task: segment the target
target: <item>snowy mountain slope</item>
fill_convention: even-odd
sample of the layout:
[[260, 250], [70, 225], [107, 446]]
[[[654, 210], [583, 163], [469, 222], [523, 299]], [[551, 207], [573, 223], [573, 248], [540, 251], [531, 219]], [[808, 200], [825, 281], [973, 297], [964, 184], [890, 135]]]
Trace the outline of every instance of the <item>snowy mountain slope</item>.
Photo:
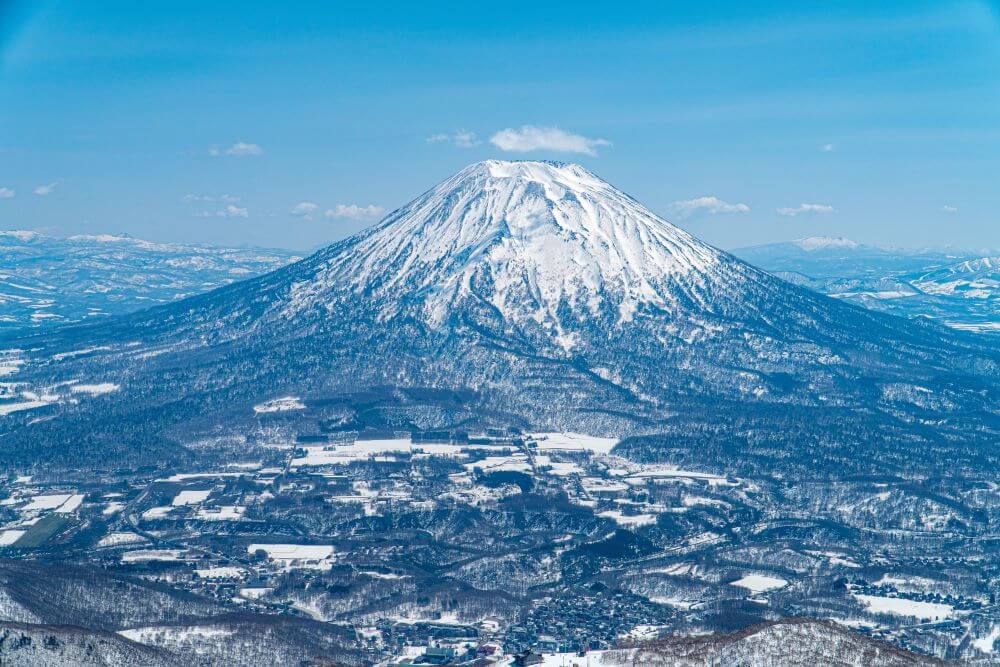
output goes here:
[[134, 666], [167, 667], [184, 664], [180, 658], [165, 651], [145, 646], [111, 633], [71, 626], [32, 625], [0, 621], [0, 664], [12, 667], [66, 667], [82, 665], [109, 667], [130, 667]]
[[[907, 443], [920, 453], [936, 447], [963, 447], [970, 457], [983, 457], [981, 443], [996, 435], [998, 350], [934, 327], [869, 312], [788, 284], [690, 236], [577, 165], [489, 161], [470, 166], [392, 214], [376, 226], [273, 273], [98, 326], [59, 329], [44, 337], [8, 339], [5, 347], [20, 349], [8, 381], [26, 383], [19, 391], [52, 397], [44, 406], [10, 413], [5, 445], [12, 454], [36, 461], [40, 450], [57, 459], [102, 460], [87, 452], [141, 456], [189, 441], [199, 429], [238, 428], [256, 403], [283, 395], [320, 396], [384, 385], [466, 388], [477, 392], [483, 407], [521, 416], [537, 426], [612, 435], [657, 432], [669, 422], [688, 419], [686, 434], [724, 422], [705, 413], [709, 406], [754, 419], [757, 430], [785, 439], [783, 418], [792, 412], [810, 424], [811, 414], [836, 415], [844, 430]], [[92, 400], [64, 401], [61, 381], [113, 383], [121, 389]], [[950, 414], [932, 416], [917, 399], [923, 390], [947, 396]], [[854, 437], [838, 440], [837, 429], [819, 438], [829, 448], [858, 445]], [[59, 444], [69, 437], [80, 443], [71, 453]]]
[[[945, 665], [942, 661], [902, 650], [840, 628], [832, 623], [800, 618], [794, 618], [750, 627], [729, 635], [712, 635], [700, 637], [664, 639], [641, 646], [635, 654], [616, 664], [693, 666], [698, 665], [778, 665], [805, 667], [814, 665], [843, 666], [860, 665], [889, 667]], [[613, 652], [604, 663], [615, 664]]]
[[387, 218], [379, 226], [357, 240], [352, 252], [329, 254], [315, 277], [292, 285], [291, 302], [281, 313], [289, 316], [327, 303], [338, 294], [361, 295], [386, 304], [382, 317], [397, 315], [406, 302], [391, 298], [396, 293], [420, 294], [427, 321], [438, 324], [445, 320], [452, 305], [472, 295], [484, 296], [508, 322], [523, 324], [527, 319], [558, 331], [563, 307], [583, 321], [612, 305], [622, 320], [629, 320], [640, 305], [670, 310], [684, 300], [697, 301], [705, 280], [715, 275], [723, 254], [651, 214], [639, 204], [577, 165], [492, 161], [471, 166]]
[[278, 250], [231, 249], [197, 245], [155, 243], [126, 236], [77, 236], [61, 239], [27, 231], [0, 231], [0, 327], [9, 328], [28, 326], [42, 329], [67, 323], [94, 320], [176, 300], [272, 270], [297, 259], [292, 253]]

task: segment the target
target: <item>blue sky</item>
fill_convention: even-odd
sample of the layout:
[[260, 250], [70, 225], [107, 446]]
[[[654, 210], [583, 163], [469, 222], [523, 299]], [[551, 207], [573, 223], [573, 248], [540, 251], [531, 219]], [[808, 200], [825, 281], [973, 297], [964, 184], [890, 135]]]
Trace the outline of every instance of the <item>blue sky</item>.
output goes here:
[[577, 160], [658, 212], [709, 241], [726, 248], [820, 234], [890, 245], [1000, 247], [1000, 7], [986, 2], [691, 3], [609, 4], [516, 2], [435, 4], [195, 2], [0, 2], [0, 228], [36, 229], [54, 234], [124, 232], [151, 239], [310, 248], [351, 234], [470, 162], [491, 157]]

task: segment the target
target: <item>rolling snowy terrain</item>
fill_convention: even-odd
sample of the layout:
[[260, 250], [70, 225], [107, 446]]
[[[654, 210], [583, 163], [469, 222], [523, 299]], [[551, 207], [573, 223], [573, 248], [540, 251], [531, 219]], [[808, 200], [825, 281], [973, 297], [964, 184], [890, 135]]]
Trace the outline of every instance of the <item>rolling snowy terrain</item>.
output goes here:
[[155, 243], [125, 236], [104, 235], [55, 238], [28, 231], [0, 231], [0, 327], [8, 330], [21, 327], [48, 328], [68, 323], [90, 321], [173, 301], [272, 270], [297, 259], [292, 253], [278, 250], [230, 249], [196, 245]]
[[844, 238], [810, 237], [791, 242], [736, 249], [734, 254], [789, 281], [862, 306], [907, 317], [924, 317], [953, 328], [982, 333], [1000, 333], [1000, 256], [1000, 252], [976, 251], [894, 250], [865, 246]]

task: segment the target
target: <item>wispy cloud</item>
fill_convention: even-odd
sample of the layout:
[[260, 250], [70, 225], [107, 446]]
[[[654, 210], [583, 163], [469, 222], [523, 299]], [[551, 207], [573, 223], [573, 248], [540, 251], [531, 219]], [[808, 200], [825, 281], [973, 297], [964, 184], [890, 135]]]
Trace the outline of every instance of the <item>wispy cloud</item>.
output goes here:
[[8, 199], [13, 198], [16, 194], [14, 190], [6, 187], [0, 187], [0, 199]]
[[313, 215], [320, 209], [319, 205], [309, 201], [302, 201], [291, 208], [290, 211], [291, 215], [309, 220], [313, 219]]
[[605, 139], [597, 138], [589, 138], [567, 132], [556, 127], [542, 127], [530, 125], [525, 125], [518, 129], [510, 128], [499, 131], [490, 138], [490, 142], [501, 150], [511, 152], [529, 152], [543, 150], [558, 152], [579, 153], [593, 156], [597, 154], [595, 148], [605, 146], [610, 146], [611, 142]]
[[780, 215], [793, 217], [802, 214], [808, 214], [812, 213], [823, 214], [833, 212], [834, 208], [830, 205], [811, 203], [803, 203], [796, 207], [782, 207], [775, 210]]
[[686, 218], [697, 213], [719, 214], [734, 213], [744, 213], [750, 211], [750, 207], [743, 203], [730, 203], [713, 196], [705, 196], [692, 199], [673, 202], [671, 207], [678, 217]]
[[343, 218], [359, 220], [377, 218], [384, 212], [384, 208], [374, 205], [360, 206], [356, 204], [337, 204], [336, 206], [325, 211], [324, 215], [328, 218]]
[[942, 212], [948, 213], [950, 214], [957, 213], [959, 209], [955, 206], [951, 205], [946, 205], [941, 208]]
[[821, 146], [820, 149], [821, 152], [833, 152], [835, 149], [835, 145], [831, 143], [826, 143]]
[[209, 203], [213, 202], [236, 203], [240, 201], [240, 197], [228, 194], [224, 194], [216, 196], [212, 195], [202, 195], [188, 194], [181, 199], [185, 202], [204, 202]]
[[239, 207], [233, 204], [229, 204], [223, 208], [213, 211], [204, 211], [198, 214], [197, 217], [210, 218], [249, 218], [249, 212], [247, 208], [243, 207]]
[[443, 133], [432, 135], [426, 139], [427, 143], [450, 143], [459, 148], [472, 148], [482, 143], [477, 137], [476, 133], [463, 130], [459, 130], [450, 134]]
[[41, 185], [35, 188], [33, 191], [34, 194], [40, 196], [46, 196], [52, 193], [56, 187], [58, 183], [57, 182], [53, 182], [47, 184]]
[[263, 149], [257, 144], [239, 141], [229, 146], [222, 148], [215, 146], [210, 147], [209, 154], [214, 157], [227, 156], [245, 157], [246, 156], [258, 156], [264, 153]]

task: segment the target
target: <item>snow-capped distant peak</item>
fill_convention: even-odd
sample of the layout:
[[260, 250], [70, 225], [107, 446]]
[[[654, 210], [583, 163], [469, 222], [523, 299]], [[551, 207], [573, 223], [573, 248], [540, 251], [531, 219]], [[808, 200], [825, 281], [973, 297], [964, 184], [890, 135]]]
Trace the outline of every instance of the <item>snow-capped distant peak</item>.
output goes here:
[[803, 238], [792, 241], [792, 244], [807, 252], [811, 252], [822, 249], [835, 248], [847, 248], [849, 249], [858, 248], [860, 244], [850, 239], [842, 237], [831, 237], [815, 236], [811, 237]]
[[67, 237], [68, 241], [108, 243], [135, 242], [142, 242], [142, 240], [133, 238], [125, 234], [116, 235], [112, 234], [98, 234], [94, 235], [75, 235]]
[[42, 237], [42, 235], [37, 232], [26, 230], [0, 230], [0, 236], [14, 238], [20, 241], [25, 242], [31, 241]]
[[454, 304], [469, 295], [492, 304], [506, 319], [554, 323], [563, 317], [556, 312], [567, 306], [582, 317], [610, 307], [625, 321], [643, 304], [668, 309], [679, 302], [697, 302], [700, 287], [713, 280], [714, 266], [733, 259], [677, 228], [581, 166], [554, 162], [489, 160], [471, 165], [385, 218], [379, 225], [328, 250], [319, 274], [294, 285], [287, 313], [326, 303], [333, 293], [343, 288], [386, 299], [381, 311], [388, 316], [404, 304], [422, 303], [431, 321], [441, 321]]

